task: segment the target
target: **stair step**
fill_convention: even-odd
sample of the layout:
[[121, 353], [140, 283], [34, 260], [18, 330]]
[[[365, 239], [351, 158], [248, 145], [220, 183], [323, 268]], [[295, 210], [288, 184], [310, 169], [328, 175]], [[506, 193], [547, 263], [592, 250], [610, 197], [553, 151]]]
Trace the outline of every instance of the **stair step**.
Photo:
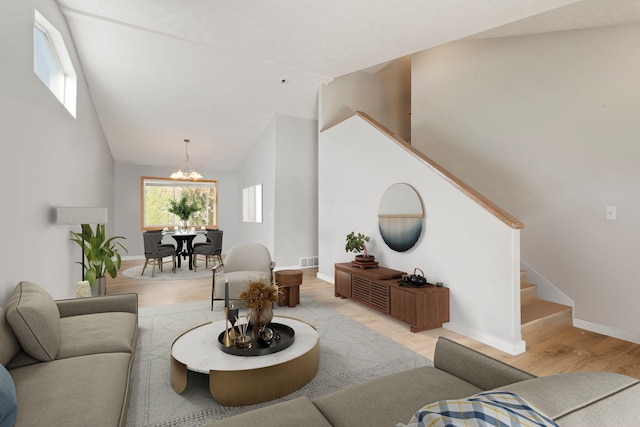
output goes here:
[[533, 284], [521, 284], [521, 305], [526, 305], [534, 302], [538, 300], [537, 295], [537, 285]]
[[521, 325], [525, 327], [558, 318], [561, 321], [572, 321], [572, 307], [544, 300], [536, 299], [536, 301], [531, 302], [521, 307]]
[[521, 270], [520, 273], [520, 282], [521, 286], [526, 285], [527, 283], [527, 271], [525, 270]]
[[[549, 339], [556, 339], [557, 336], [573, 326], [572, 311], [570, 307], [552, 303], [548, 301], [539, 300], [539, 302], [533, 303], [522, 308], [522, 338], [526, 341], [538, 342], [539, 343]], [[537, 315], [533, 314], [536, 305], [544, 307], [537, 311]], [[546, 313], [546, 315], [541, 315], [541, 313]]]

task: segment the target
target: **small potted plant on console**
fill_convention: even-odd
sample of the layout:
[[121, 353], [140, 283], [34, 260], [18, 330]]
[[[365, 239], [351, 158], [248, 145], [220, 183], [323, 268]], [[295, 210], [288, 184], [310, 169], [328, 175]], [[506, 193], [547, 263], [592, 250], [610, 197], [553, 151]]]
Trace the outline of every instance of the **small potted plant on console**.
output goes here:
[[370, 237], [358, 232], [357, 234], [352, 231], [346, 237], [345, 251], [348, 252], [362, 253], [356, 256], [352, 264], [357, 265], [361, 267], [366, 266], [376, 266], [375, 257], [369, 254], [365, 243], [370, 241]]

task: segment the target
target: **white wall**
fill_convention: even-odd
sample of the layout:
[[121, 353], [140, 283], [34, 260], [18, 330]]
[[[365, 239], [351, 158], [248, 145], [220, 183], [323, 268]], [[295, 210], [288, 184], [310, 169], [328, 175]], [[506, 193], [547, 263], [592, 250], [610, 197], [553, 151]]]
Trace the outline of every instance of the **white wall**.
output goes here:
[[263, 132], [238, 172], [238, 212], [242, 213], [242, 202], [241, 193], [243, 188], [257, 184], [263, 184], [263, 223], [243, 223], [239, 213], [239, 243], [258, 242], [268, 247], [272, 257], [276, 262], [276, 269], [286, 267], [296, 267], [301, 256], [317, 256], [317, 250], [317, 126], [316, 121], [276, 113]]
[[[272, 119], [259, 137], [247, 158], [238, 170], [238, 189], [237, 206], [239, 229], [239, 243], [257, 242], [265, 245], [270, 251], [272, 258], [274, 258], [274, 241], [275, 229], [273, 213], [275, 201], [275, 152], [276, 142], [275, 119]], [[263, 200], [263, 223], [248, 223], [242, 222], [242, 189], [257, 184], [262, 184]]]
[[276, 114], [275, 195], [275, 251], [279, 267], [299, 267], [300, 257], [313, 257], [318, 255], [318, 238], [317, 147], [317, 121], [280, 114]]
[[[522, 259], [575, 302], [576, 325], [640, 343], [640, 289], [637, 285], [637, 265], [640, 239], [640, 199], [637, 194], [640, 181], [640, 119], [640, 55], [636, 55], [640, 37], [640, 24], [488, 40], [471, 40], [449, 44], [414, 55], [412, 75], [412, 144], [527, 224], [522, 234]], [[617, 206], [617, 221], [605, 221], [605, 206]]]
[[[127, 259], [144, 259], [144, 248], [142, 236], [141, 211], [141, 191], [140, 184], [142, 176], [159, 177], [167, 177], [172, 173], [172, 168], [115, 163], [115, 234], [127, 237], [124, 243], [128, 250]], [[205, 179], [218, 180], [218, 221], [219, 229], [223, 230], [223, 253], [239, 241], [238, 216], [242, 215], [238, 211], [238, 186], [235, 172], [198, 169]], [[205, 241], [204, 236], [198, 236], [194, 242]], [[167, 243], [175, 243], [170, 237]]]
[[[344, 252], [345, 237], [350, 231], [361, 232], [370, 236], [369, 250], [383, 266], [410, 272], [416, 267], [422, 269], [430, 282], [443, 282], [451, 291], [451, 321], [446, 327], [513, 354], [524, 352], [524, 343], [521, 339], [519, 301], [519, 230], [513, 230], [451, 185], [419, 158], [386, 136], [359, 116], [355, 116], [321, 133], [319, 143], [319, 277], [333, 282], [335, 263], [353, 260], [353, 254]], [[380, 200], [388, 186], [402, 181], [414, 187], [422, 199], [426, 215], [425, 226], [422, 236], [414, 248], [404, 253], [398, 253], [386, 247], [378, 230], [377, 213]], [[508, 307], [500, 311], [495, 307]]]
[[[54, 208], [58, 206], [96, 206], [109, 208], [108, 232], [113, 231], [113, 161], [98, 119], [65, 21], [54, 0], [21, 0], [0, 2], [0, 110], [1, 141], [3, 154], [0, 158], [0, 179], [2, 183], [3, 201], [0, 213], [0, 222], [3, 226], [3, 243], [0, 253], [2, 261], [2, 273], [0, 277], [0, 306], [20, 280], [29, 280], [38, 283], [50, 292], [55, 299], [73, 296], [76, 284], [81, 277], [81, 266], [74, 263], [81, 260], [80, 247], [69, 240], [69, 230], [79, 231], [80, 227], [55, 225]], [[77, 106], [77, 118], [73, 118], [63, 106], [33, 72], [33, 39], [34, 7], [59, 30], [63, 37], [78, 77]]]
[[352, 115], [358, 111], [363, 111], [406, 141], [411, 141], [411, 119], [410, 115], [411, 101], [411, 58], [407, 56], [393, 61], [374, 73], [362, 71], [357, 71], [337, 78], [323, 87], [320, 109], [321, 129], [327, 128]]

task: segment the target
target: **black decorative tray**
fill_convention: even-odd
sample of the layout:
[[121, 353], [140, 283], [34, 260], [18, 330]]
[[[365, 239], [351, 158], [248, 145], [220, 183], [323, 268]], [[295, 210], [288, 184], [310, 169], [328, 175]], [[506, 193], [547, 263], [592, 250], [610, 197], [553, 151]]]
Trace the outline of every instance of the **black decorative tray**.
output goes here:
[[[274, 331], [274, 337], [269, 346], [261, 345], [257, 339], [257, 335], [253, 337], [253, 331], [250, 324], [246, 334], [252, 338], [252, 346], [249, 348], [236, 348], [235, 346], [227, 347], [223, 344], [225, 332], [221, 332], [218, 338], [218, 344], [220, 349], [224, 352], [232, 355], [243, 356], [257, 356], [275, 353], [283, 350], [291, 346], [295, 339], [295, 333], [293, 329], [286, 325], [278, 323], [270, 323], [266, 326]], [[276, 341], [275, 336], [279, 333], [280, 339]], [[235, 332], [238, 332], [237, 327]]]

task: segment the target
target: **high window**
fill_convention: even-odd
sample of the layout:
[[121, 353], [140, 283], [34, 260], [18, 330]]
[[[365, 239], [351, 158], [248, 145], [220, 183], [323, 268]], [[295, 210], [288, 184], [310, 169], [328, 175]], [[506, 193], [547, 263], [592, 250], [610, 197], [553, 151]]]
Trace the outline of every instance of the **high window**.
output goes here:
[[180, 219], [168, 211], [169, 207], [169, 199], [179, 201], [184, 194], [191, 200], [196, 199], [202, 208], [191, 216], [190, 221], [190, 226], [199, 227], [204, 226], [214, 228], [218, 226], [218, 195], [217, 181], [213, 180], [187, 181], [177, 181], [172, 179], [148, 177], [141, 177], [142, 229], [150, 229], [167, 227], [172, 228], [180, 224]]
[[33, 37], [34, 41], [34, 72], [56, 97], [75, 118], [76, 114], [77, 77], [62, 37], [59, 31], [36, 10], [34, 17]]

